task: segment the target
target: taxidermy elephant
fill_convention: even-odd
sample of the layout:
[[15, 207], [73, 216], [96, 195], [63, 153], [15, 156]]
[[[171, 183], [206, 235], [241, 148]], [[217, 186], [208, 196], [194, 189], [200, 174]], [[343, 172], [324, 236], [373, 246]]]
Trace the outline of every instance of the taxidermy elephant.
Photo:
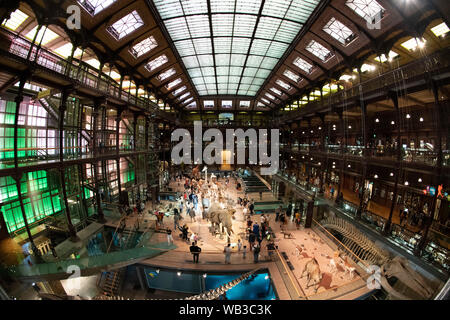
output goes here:
[[[301, 275], [301, 279], [302, 278], [307, 275], [307, 279], [306, 288], [307, 288], [313, 285], [315, 285], [315, 292], [317, 292], [320, 283], [322, 279], [322, 274], [321, 274], [319, 265], [316, 259], [314, 258], [313, 258], [307, 262]], [[309, 281], [313, 280], [313, 284], [309, 285]]]
[[[208, 218], [212, 224], [212, 230], [213, 234], [218, 232], [222, 235], [225, 233], [224, 228], [226, 228], [226, 233], [229, 238], [233, 232], [232, 227], [232, 219], [234, 219], [234, 213], [237, 211], [234, 209], [229, 209], [225, 208], [223, 209], [218, 205], [215, 202], [211, 207], [208, 212]], [[221, 224], [222, 226], [222, 230], [219, 230]]]

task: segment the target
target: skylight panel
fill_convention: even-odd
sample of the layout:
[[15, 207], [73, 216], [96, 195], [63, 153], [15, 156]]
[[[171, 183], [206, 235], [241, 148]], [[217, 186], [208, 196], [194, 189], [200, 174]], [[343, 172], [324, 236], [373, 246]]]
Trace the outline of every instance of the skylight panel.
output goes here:
[[232, 108], [232, 101], [230, 100], [223, 100], [222, 103], [222, 108], [224, 108], [228, 109]]
[[183, 0], [179, 2], [181, 2], [183, 7], [184, 14], [187, 15], [202, 14], [206, 14], [208, 13], [207, 0], [193, 0], [185, 1], [187, 0]]
[[239, 103], [240, 108], [248, 108], [250, 107], [250, 103], [252, 102], [246, 100], [244, 101], [240, 101], [240, 105]]
[[212, 52], [211, 39], [209, 38], [201, 38], [197, 39], [193, 39], [192, 42], [195, 49], [197, 55], [207, 54], [211, 54]]
[[425, 46], [426, 40], [424, 39], [415, 38], [411, 38], [411, 39], [402, 43], [401, 46], [402, 46], [408, 50], [413, 51], [416, 49], [418, 48], [416, 47], [422, 48]]
[[379, 57], [375, 57], [374, 60], [378, 61], [383, 63], [387, 61], [391, 61], [398, 56], [400, 56], [397, 53], [391, 50], [388, 55], [388, 57], [387, 58], [385, 54], [383, 54]]
[[328, 23], [324, 26], [323, 31], [327, 33], [331, 36], [337, 40], [343, 45], [347, 45], [356, 38], [356, 36], [349, 28], [339, 21], [333, 17], [332, 17]]
[[154, 2], [162, 19], [166, 19], [176, 17], [182, 16], [183, 14], [183, 9], [181, 4], [180, 1], [176, 0], [169, 1], [165, 0], [155, 0], [152, 2]]
[[187, 100], [182, 102], [184, 104], [188, 103], [194, 100], [194, 98], [192, 97], [188, 99]]
[[181, 18], [176, 18], [165, 21], [165, 24], [168, 31], [173, 41], [181, 40], [190, 38], [190, 33], [187, 24], [186, 19], [183, 17], [179, 17]]
[[[54, 40], [60, 36], [54, 32], [50, 29], [46, 27], [42, 27], [37, 35], [36, 39], [36, 43], [40, 42], [43, 46]], [[36, 26], [26, 35], [25, 36], [28, 40], [33, 41], [34, 38], [36, 34], [38, 26]], [[41, 41], [42, 38], [42, 43]]]
[[171, 77], [176, 74], [176, 70], [173, 68], [170, 69], [162, 73], [158, 76], [158, 80], [161, 82]]
[[295, 38], [302, 27], [302, 25], [294, 22], [284, 20], [284, 21], [281, 22], [279, 29], [277, 32], [274, 40], [279, 41], [285, 42], [290, 44], [294, 39]]
[[292, 1], [269, 0], [268, 0], [266, 0], [265, 3], [262, 13], [264, 15], [270, 16], [273, 17], [283, 18], [286, 14], [289, 7]]
[[194, 102], [190, 103], [190, 104], [186, 106], [186, 108], [191, 109], [196, 108], [197, 107], [197, 103], [195, 102]]
[[442, 23], [432, 28], [431, 29], [431, 30], [435, 35], [437, 37], [445, 36], [450, 30], [446, 24], [447, 23], [443, 22]]
[[385, 10], [377, 1], [373, 0], [347, 0], [346, 5], [350, 8], [357, 14], [361, 17], [368, 22], [372, 24], [376, 22], [378, 18], [382, 18]]
[[287, 70], [282, 74], [285, 76], [295, 82], [299, 82], [300, 80], [300, 76], [296, 74], [289, 70]]
[[276, 33], [282, 21], [283, 20], [275, 18], [269, 17], [261, 17], [256, 31], [255, 37], [263, 39], [267, 39], [270, 40], [274, 39]]
[[9, 19], [3, 23], [3, 26], [13, 31], [16, 31], [29, 17], [29, 16], [21, 11], [21, 10], [18, 9], [11, 13], [10, 19]]
[[258, 101], [257, 106], [258, 107], [265, 108], [266, 107], [262, 102]]
[[178, 41], [174, 43], [181, 57], [195, 55], [195, 49], [191, 39], [186, 40]]
[[234, 12], [235, 2], [234, 0], [225, 0], [227, 1], [221, 0], [210, 0], [211, 6], [211, 11], [212, 13], [221, 12], [228, 12], [232, 13]]
[[146, 65], [146, 69], [150, 72], [151, 72], [165, 64], [169, 61], [166, 55], [164, 54], [151, 61]]
[[169, 91], [170, 90], [178, 85], [182, 82], [182, 79], [180, 78], [177, 79], [167, 84], [166, 87]]
[[200, 65], [200, 66], [205, 67], [210, 66], [214, 66], [214, 62], [213, 57], [212, 55], [199, 55], [198, 58]]
[[262, 101], [265, 103], [270, 105], [272, 103], [270, 101], [264, 98], [261, 98], [261, 102]]
[[306, 23], [309, 18], [309, 17], [313, 12], [320, 1], [321, 0], [308, 0], [308, 2], [302, 1], [292, 1], [289, 9], [286, 14], [285, 18], [291, 20], [304, 24]]
[[269, 89], [271, 90], [271, 91], [279, 95], [280, 96], [284, 95], [283, 94], [281, 91], [273, 87]]
[[256, 25], [257, 18], [256, 16], [248, 15], [239, 15], [238, 13], [235, 17], [234, 27], [233, 34], [236, 37], [252, 37], [254, 29]]
[[133, 11], [113, 24], [107, 28], [110, 33], [116, 40], [120, 40], [133, 32], [144, 25], [144, 23], [140, 16], [136, 10]]
[[276, 84], [288, 91], [292, 89], [292, 86], [291, 86], [287, 83], [279, 79], [277, 81], [276, 79]]
[[129, 52], [136, 58], [138, 58], [143, 55], [149, 52], [158, 46], [158, 45], [154, 37], [150, 36], [132, 47]]
[[308, 74], [310, 74], [311, 73], [313, 69], [313, 65], [312, 65], [303, 59], [299, 57], [298, 57], [294, 60], [293, 64]]
[[208, 100], [204, 101], [204, 108], [214, 108], [214, 101], [212, 100]]
[[361, 67], [361, 72], [364, 72], [373, 71], [377, 68], [373, 65], [367, 64], [363, 64]]
[[233, 27], [234, 15], [228, 14], [214, 14], [216, 15], [212, 15], [212, 22], [213, 32], [214, 36], [226, 36], [231, 37], [233, 33]]
[[184, 94], [177, 99], [180, 101], [181, 101], [185, 99], [190, 96], [190, 92], [188, 92]]
[[199, 67], [199, 63], [196, 56], [190, 56], [188, 57], [184, 57], [182, 58], [183, 62], [188, 69], [193, 68]]
[[186, 19], [189, 29], [192, 38], [203, 37], [210, 37], [209, 20], [209, 19], [208, 15], [198, 15], [194, 16], [187, 16]]
[[320, 59], [324, 62], [325, 62], [330, 59], [333, 55], [329, 50], [315, 40], [312, 40], [305, 49]]
[[237, 0], [236, 3], [236, 12], [240, 13], [253, 14], [258, 14], [259, 10], [261, 6], [262, 0]]
[[232, 38], [226, 37], [221, 37], [219, 38], [215, 38], [214, 41], [214, 46], [215, 52], [216, 54], [225, 53], [230, 53], [232, 49]]
[[117, 1], [118, 0], [78, 0], [78, 1], [87, 12], [93, 16], [94, 16], [108, 7]]
[[265, 96], [266, 96], [273, 100], [276, 100], [276, 97], [271, 94], [267, 92], [266, 91]]
[[[69, 42], [62, 46], [54, 50], [54, 52], [63, 57], [66, 58], [70, 57], [72, 53], [73, 47], [72, 43]], [[78, 57], [81, 55], [82, 51], [82, 50], [78, 48], [75, 50], [74, 57]]]

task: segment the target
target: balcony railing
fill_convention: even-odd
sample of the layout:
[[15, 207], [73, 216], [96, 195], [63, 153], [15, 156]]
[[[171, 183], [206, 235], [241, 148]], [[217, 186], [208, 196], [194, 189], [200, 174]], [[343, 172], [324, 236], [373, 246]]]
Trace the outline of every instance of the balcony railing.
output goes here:
[[[361, 94], [365, 95], [388, 88], [394, 88], [400, 85], [404, 86], [405, 82], [411, 79], [427, 78], [442, 73], [442, 70], [450, 68], [450, 49], [447, 48], [440, 51], [420, 59], [414, 61], [397, 69], [389, 71], [374, 78], [365, 81], [360, 84], [339, 92], [334, 93], [325, 97], [322, 101], [309, 102], [305, 107], [293, 112], [288, 112], [278, 121], [282, 122], [295, 119], [305, 113], [310, 114], [326, 106], [337, 105], [349, 100], [356, 100], [360, 98]], [[362, 94], [360, 91], [362, 87]]]
[[158, 114], [163, 113], [159, 110], [157, 105], [149, 100], [136, 97], [121, 89], [118, 83], [103, 73], [99, 75], [99, 71], [85, 63], [74, 59], [72, 63], [65, 59], [58, 56], [47, 50], [42, 48], [38, 48], [29, 41], [16, 35], [8, 30], [2, 29], [1, 32], [3, 35], [1, 41], [1, 47], [6, 49], [10, 53], [23, 59], [28, 59], [28, 61], [34, 61], [38, 65], [57, 73], [68, 77], [87, 87], [103, 92], [114, 98], [124, 101], [148, 111], [158, 112]]

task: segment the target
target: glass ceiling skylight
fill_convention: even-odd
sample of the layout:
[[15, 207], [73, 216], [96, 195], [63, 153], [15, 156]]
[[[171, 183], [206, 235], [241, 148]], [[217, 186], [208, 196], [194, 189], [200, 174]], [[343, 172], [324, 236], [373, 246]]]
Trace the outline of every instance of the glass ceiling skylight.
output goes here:
[[178, 96], [178, 95], [183, 92], [188, 88], [185, 86], [182, 87], [174, 91], [173, 94], [174, 96]]
[[442, 23], [430, 29], [437, 37], [443, 36], [450, 31], [450, 30], [446, 24], [447, 23], [443, 22]]
[[262, 101], [265, 103], [270, 105], [271, 102], [268, 100], [264, 98], [261, 98], [261, 102]]
[[168, 62], [168, 59], [166, 55], [162, 55], [158, 57], [151, 61], [146, 65], [146, 69], [150, 72], [151, 72]]
[[382, 18], [385, 10], [377, 1], [373, 0], [347, 0], [346, 5], [350, 8], [357, 14], [370, 23], [375, 23], [377, 20], [377, 18]]
[[280, 96], [282, 96], [283, 93], [279, 90], [273, 87], [269, 89]]
[[374, 60], [378, 61], [383, 63], [387, 61], [391, 61], [396, 57], [399, 55], [396, 52], [392, 51], [390, 51], [387, 58], [385, 54], [383, 54], [379, 57], [375, 57]]
[[[66, 58], [70, 57], [72, 53], [73, 47], [72, 43], [69, 42], [62, 46], [54, 50], [54, 52], [63, 57]], [[81, 55], [82, 51], [82, 50], [78, 48], [75, 50], [74, 57], [78, 57]]]
[[313, 69], [313, 65], [312, 65], [303, 59], [299, 57], [298, 57], [294, 60], [293, 64], [297, 66], [299, 68], [305, 72], [309, 74], [311, 73]]
[[250, 107], [250, 103], [252, 102], [249, 101], [240, 101], [239, 107], [240, 106], [242, 108], [248, 108]]
[[320, 59], [324, 62], [325, 62], [333, 56], [333, 54], [326, 48], [315, 40], [312, 40], [305, 49]]
[[153, 36], [150, 36], [132, 47], [129, 52], [136, 58], [138, 58], [143, 55], [149, 52], [158, 46], [157, 42], [156, 41]]
[[3, 26], [13, 31], [15, 31], [24, 21], [28, 19], [29, 16], [18, 9], [17, 10], [11, 13], [10, 19], [9, 19], [3, 23]]
[[206, 100], [203, 102], [204, 108], [214, 108], [214, 104], [215, 105], [213, 100]]
[[105, 9], [118, 0], [78, 0], [78, 1], [86, 11], [87, 11], [93, 16], [97, 14]]
[[411, 38], [411, 39], [402, 43], [401, 46], [411, 51], [415, 50], [417, 47], [422, 48], [426, 45], [425, 44], [426, 40], [424, 39], [415, 38]]
[[116, 40], [120, 40], [145, 24], [136, 10], [133, 11], [113, 24], [107, 28], [107, 29]]
[[181, 83], [183, 81], [181, 80], [183, 79], [179, 78], [175, 80], [166, 85], [166, 88], [169, 90], [175, 87]]
[[285, 76], [295, 82], [299, 82], [300, 80], [300, 76], [296, 74], [289, 70], [287, 70], [282, 74]]
[[[39, 32], [35, 40], [37, 44], [40, 43], [44, 46], [45, 45], [59, 37], [59, 35], [54, 32], [50, 29], [46, 27], [42, 27]], [[28, 40], [32, 41], [35, 37], [37, 30], [38, 26], [36, 26], [27, 34], [25, 36]], [[41, 41], [42, 38], [42, 43]]]
[[271, 99], [274, 100], [276, 100], [275, 96], [272, 95], [266, 92], [265, 95]]
[[158, 80], [162, 82], [163, 81], [167, 79], [176, 74], [176, 70], [173, 68], [170, 69], [162, 73], [158, 76]]
[[[183, 0], [154, 0], [155, 5], [178, 51], [197, 90], [200, 95], [243, 95], [254, 96], [258, 91], [287, 49], [304, 25], [317, 6], [320, 0]], [[262, 17], [257, 19], [260, 12]]]
[[186, 98], [190, 96], [190, 92], [189, 92], [187, 93], [186, 93], [179, 97], [179, 100], [182, 101], [186, 99]]
[[278, 85], [288, 91], [291, 90], [292, 87], [287, 83], [281, 80], [277, 80], [276, 83]]
[[347, 45], [356, 38], [356, 36], [349, 28], [339, 21], [333, 17], [330, 20], [324, 27], [323, 30], [337, 40], [343, 45]]

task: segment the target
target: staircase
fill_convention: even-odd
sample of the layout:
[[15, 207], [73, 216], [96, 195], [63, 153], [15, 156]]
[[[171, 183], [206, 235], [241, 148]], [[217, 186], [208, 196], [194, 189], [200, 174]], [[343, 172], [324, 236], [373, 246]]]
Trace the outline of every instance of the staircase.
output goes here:
[[59, 118], [59, 109], [57, 105], [48, 97], [43, 97], [45, 98], [41, 98], [38, 100], [41, 105], [47, 112], [50, 116], [56, 120], [60, 119]]
[[[103, 284], [100, 286], [106, 296], [116, 296], [120, 289], [123, 282], [124, 276], [126, 271], [126, 267], [116, 270], [108, 271], [103, 273], [101, 278], [103, 278]], [[133, 248], [135, 246], [135, 242], [138, 235], [133, 227], [131, 230], [124, 229], [122, 232], [122, 239], [124, 235], [126, 238], [125, 244], [121, 245], [121, 250], [125, 250]], [[117, 235], [117, 229], [115, 233]]]

